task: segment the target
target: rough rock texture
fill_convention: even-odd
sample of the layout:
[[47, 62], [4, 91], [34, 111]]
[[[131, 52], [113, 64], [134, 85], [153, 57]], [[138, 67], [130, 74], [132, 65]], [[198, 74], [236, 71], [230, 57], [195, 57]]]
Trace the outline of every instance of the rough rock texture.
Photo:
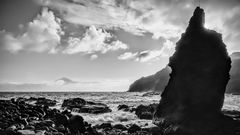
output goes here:
[[63, 102], [62, 107], [65, 108], [70, 109], [72, 111], [82, 113], [90, 113], [95, 114], [111, 112], [111, 109], [106, 105], [102, 103], [94, 103], [96, 102], [85, 101], [84, 99], [80, 98], [71, 98], [69, 99], [65, 99]]
[[204, 10], [198, 7], [194, 11], [193, 17], [190, 20], [188, 28], [177, 43], [176, 50], [172, 57], [170, 59], [169, 66], [171, 67], [172, 71], [170, 75], [170, 79], [164, 91], [161, 96], [161, 100], [154, 117], [154, 123], [158, 125], [167, 127], [171, 124], [172, 130], [165, 134], [170, 134], [174, 133], [178, 135], [182, 134], [199, 135], [230, 135], [235, 133], [234, 124], [231, 118], [224, 116], [221, 112], [222, 105], [223, 105], [225, 89], [229, 79], [229, 73], [231, 66], [231, 60], [227, 52], [226, 47], [222, 40], [221, 34], [204, 28], [205, 16]]
[[227, 93], [236, 94], [240, 94], [240, 52], [236, 52], [230, 55], [232, 62], [232, 67], [230, 73], [231, 77], [230, 75], [230, 79], [227, 86]]
[[130, 86], [128, 91], [131, 92], [139, 92], [150, 91], [154, 91], [158, 90], [162, 91], [165, 87], [169, 79], [169, 74], [171, 71], [171, 70], [168, 66], [164, 68], [158, 72], [156, 74], [145, 77], [143, 77], [137, 80], [132, 84]]

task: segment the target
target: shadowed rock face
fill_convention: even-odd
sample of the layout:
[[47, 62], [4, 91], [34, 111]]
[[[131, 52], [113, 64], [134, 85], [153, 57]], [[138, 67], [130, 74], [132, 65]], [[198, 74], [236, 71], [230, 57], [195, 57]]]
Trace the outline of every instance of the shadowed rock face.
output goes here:
[[221, 34], [211, 30], [204, 29], [205, 15], [204, 10], [198, 7], [194, 11], [195, 12], [190, 20], [189, 25], [185, 32], [177, 43], [176, 50], [172, 57], [170, 59], [169, 65], [172, 70], [169, 81], [164, 91], [161, 96], [161, 100], [154, 117], [154, 121], [157, 125], [161, 126], [170, 124], [178, 127], [180, 131], [173, 131], [177, 134], [206, 135], [211, 134], [217, 135], [232, 134], [229, 129], [231, 126], [231, 120], [221, 114], [221, 109], [223, 104], [225, 91], [229, 78], [229, 73], [231, 66], [231, 60], [227, 53], [226, 46], [222, 40]]
[[160, 91], [162, 91], [165, 87], [169, 79], [169, 74], [171, 71], [171, 69], [167, 66], [158, 72], [156, 74], [145, 77], [143, 77], [137, 80], [132, 84], [130, 86], [128, 92], [141, 92], [152, 91], [156, 91], [158, 89]]

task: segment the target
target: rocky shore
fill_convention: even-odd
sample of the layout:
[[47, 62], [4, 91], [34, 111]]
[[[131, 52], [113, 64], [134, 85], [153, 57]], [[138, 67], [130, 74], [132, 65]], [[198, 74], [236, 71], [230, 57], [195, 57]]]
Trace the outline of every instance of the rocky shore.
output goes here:
[[[110, 123], [104, 123], [96, 125], [92, 125], [87, 122], [79, 115], [72, 115], [71, 110], [75, 110], [78, 109], [78, 112], [91, 113], [105, 113], [111, 111], [107, 105], [100, 103], [90, 102], [80, 98], [76, 98], [64, 100], [61, 111], [57, 109], [49, 107], [56, 104], [56, 101], [44, 98], [34, 98], [32, 97], [27, 99], [25, 98], [20, 98], [8, 100], [0, 100], [0, 134], [3, 135], [81, 135], [79, 134], [88, 135], [102, 135], [113, 134], [111, 135], [119, 134], [126, 135], [131, 134], [140, 135], [154, 134], [155, 131], [157, 131], [157, 127], [149, 128], [142, 128], [135, 124], [127, 125], [118, 124], [114, 125]], [[135, 110], [141, 110], [140, 108]]]
[[[27, 99], [25, 98], [19, 98], [8, 100], [0, 100], [0, 134], [3, 135], [169, 135], [172, 131], [177, 130], [173, 127], [163, 128], [165, 127], [151, 127], [147, 128], [138, 126], [135, 122], [127, 125], [120, 124], [104, 123], [92, 125], [85, 121], [82, 116], [78, 115], [73, 115], [71, 110], [75, 111], [77, 107], [79, 112], [92, 113], [92, 114], [99, 113], [97, 114], [106, 113], [112, 110], [108, 106], [104, 104], [87, 101], [81, 98], [77, 98], [67, 99], [62, 103], [62, 109], [60, 110], [50, 107], [57, 104], [55, 100], [43, 98], [34, 98], [32, 97]], [[154, 112], [156, 108], [157, 104], [144, 105], [140, 105], [136, 107], [122, 104], [118, 106], [118, 110], [126, 111], [128, 112], [135, 113], [139, 119], [147, 119], [151, 120]], [[240, 112], [236, 111], [230, 111], [224, 110], [223, 112], [237, 121], [240, 121]]]

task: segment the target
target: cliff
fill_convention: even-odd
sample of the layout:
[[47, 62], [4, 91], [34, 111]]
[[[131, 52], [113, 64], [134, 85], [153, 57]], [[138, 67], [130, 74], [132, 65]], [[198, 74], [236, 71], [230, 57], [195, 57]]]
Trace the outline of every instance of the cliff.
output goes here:
[[[128, 91], [131, 92], [142, 92], [151, 91], [158, 92], [162, 92], [167, 84], [169, 79], [169, 75], [171, 72], [171, 71], [170, 67], [166, 67], [152, 75], [146, 76], [148, 77], [143, 77], [137, 80], [132, 84], [130, 86]], [[230, 71], [230, 79], [227, 85], [226, 92], [226, 93], [233, 94], [240, 94], [240, 52], [235, 52], [230, 55], [230, 57], [232, 62], [231, 65], [232, 67]]]
[[132, 84], [130, 86], [128, 91], [131, 92], [139, 92], [154, 91], [158, 91], [156, 90], [162, 91], [165, 87], [169, 79], [169, 74], [171, 71], [171, 70], [167, 65], [166, 67], [154, 74], [146, 77], [143, 77], [137, 80]]

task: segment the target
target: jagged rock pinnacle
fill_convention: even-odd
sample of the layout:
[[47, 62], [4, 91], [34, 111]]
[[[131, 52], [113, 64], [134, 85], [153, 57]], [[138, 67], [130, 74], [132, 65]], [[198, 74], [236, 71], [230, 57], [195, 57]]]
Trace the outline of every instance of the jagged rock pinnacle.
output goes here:
[[175, 53], [171, 56], [168, 64], [172, 70], [168, 83], [161, 95], [160, 102], [155, 112], [153, 122], [160, 127], [166, 126], [166, 129], [174, 127], [180, 131], [173, 131], [173, 134], [178, 135], [235, 135], [235, 128], [234, 123], [231, 118], [223, 115], [221, 111], [223, 104], [225, 91], [229, 78], [229, 73], [231, 66], [231, 60], [227, 53], [226, 46], [222, 40], [221, 34], [209, 29], [204, 29], [205, 17], [204, 10], [197, 6], [189, 22], [189, 25], [186, 31], [176, 45]]
[[203, 9], [199, 7], [197, 7], [194, 12], [192, 17], [191, 18], [189, 22], [189, 26], [188, 26], [187, 30], [191, 29], [192, 30], [202, 29], [204, 28], [205, 20], [205, 13]]

